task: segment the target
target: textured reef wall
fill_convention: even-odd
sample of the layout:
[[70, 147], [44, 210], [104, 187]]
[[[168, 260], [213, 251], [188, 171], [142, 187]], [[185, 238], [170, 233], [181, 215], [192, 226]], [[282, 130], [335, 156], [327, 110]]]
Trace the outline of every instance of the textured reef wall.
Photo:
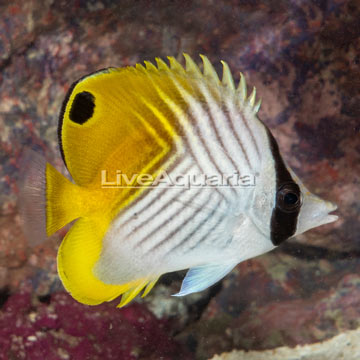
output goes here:
[[[205, 359], [230, 350], [265, 350], [279, 347], [318, 343], [342, 332], [360, 327], [360, 224], [359, 220], [360, 200], [360, 6], [358, 1], [331, 0], [215, 1], [88, 1], [17, 0], [9, 2], [0, 1], [0, 305], [0, 359], [113, 359]], [[63, 233], [36, 247], [29, 246], [20, 226], [17, 200], [21, 153], [27, 147], [36, 148], [59, 168], [63, 167], [57, 144], [57, 120], [62, 100], [71, 83], [83, 75], [103, 67], [131, 65], [143, 60], [172, 55], [180, 59], [184, 51], [195, 57], [200, 53], [207, 54], [220, 73], [220, 59], [227, 61], [237, 80], [239, 71], [245, 72], [249, 85], [255, 85], [264, 102], [258, 116], [271, 127], [286, 159], [312, 191], [338, 204], [340, 218], [336, 223], [321, 227], [285, 244], [273, 252], [241, 264], [220, 284], [205, 292], [184, 298], [169, 297], [179, 288], [180, 274], [166, 276], [148, 297], [120, 311], [111, 304], [91, 308], [78, 304], [64, 293], [56, 274], [56, 251]]]

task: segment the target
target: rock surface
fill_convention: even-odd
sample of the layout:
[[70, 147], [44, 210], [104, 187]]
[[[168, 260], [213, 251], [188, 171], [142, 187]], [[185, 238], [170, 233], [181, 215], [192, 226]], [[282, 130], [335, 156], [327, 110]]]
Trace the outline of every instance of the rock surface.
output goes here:
[[248, 352], [242, 351], [235, 351], [228, 353], [214, 356], [211, 360], [266, 360], [270, 359], [283, 360], [336, 360], [341, 359], [352, 360], [356, 360], [360, 358], [360, 330], [355, 330], [343, 333], [336, 336], [330, 340], [318, 343], [312, 345], [298, 346], [294, 348], [285, 347], [281, 347], [274, 350], [258, 351], [252, 351]]
[[178, 337], [181, 342], [196, 341], [197, 358], [202, 359], [210, 358], [217, 353], [231, 351], [232, 349], [257, 350], [273, 349], [285, 345], [291, 347], [319, 342], [334, 336], [340, 332], [360, 327], [360, 265], [358, 261], [340, 260], [331, 263], [325, 260], [301, 261], [293, 257], [285, 255], [278, 250], [267, 255], [240, 264], [223, 282], [223, 288], [209, 303], [200, 320], [188, 326]]

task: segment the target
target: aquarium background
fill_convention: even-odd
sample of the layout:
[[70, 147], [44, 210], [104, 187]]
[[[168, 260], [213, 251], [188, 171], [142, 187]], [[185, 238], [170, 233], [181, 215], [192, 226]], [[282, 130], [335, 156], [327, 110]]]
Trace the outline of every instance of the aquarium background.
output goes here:
[[[240, 359], [293, 359], [301, 353], [304, 359], [360, 359], [360, 222], [360, 1], [328, 0], [150, 1], [70, 1], [0, 0], [0, 359]], [[133, 65], [138, 62], [171, 55], [182, 61], [182, 52], [187, 52], [200, 63], [199, 53], [207, 55], [221, 75], [220, 59], [227, 61], [237, 81], [241, 70], [246, 76], [249, 86], [255, 86], [263, 102], [258, 116], [271, 128], [287, 161], [313, 192], [338, 204], [339, 221], [306, 233], [284, 244], [273, 252], [242, 263], [220, 283], [203, 292], [182, 298], [169, 296], [178, 291], [184, 273], [165, 275], [149, 295], [120, 310], [112, 303], [91, 307], [79, 304], [64, 291], [56, 273], [56, 252], [66, 229], [34, 248], [29, 245], [20, 225], [18, 197], [22, 152], [28, 147], [40, 152], [59, 169], [64, 169], [57, 142], [57, 121], [63, 99], [72, 82], [84, 75], [104, 67]]]

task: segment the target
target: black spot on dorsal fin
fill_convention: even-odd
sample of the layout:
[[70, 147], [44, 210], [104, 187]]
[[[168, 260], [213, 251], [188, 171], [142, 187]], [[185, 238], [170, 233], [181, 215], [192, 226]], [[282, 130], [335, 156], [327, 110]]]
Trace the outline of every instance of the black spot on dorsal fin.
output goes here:
[[95, 104], [95, 98], [90, 92], [84, 91], [77, 94], [74, 99], [70, 109], [69, 116], [70, 120], [78, 124], [82, 125], [92, 117], [94, 112]]

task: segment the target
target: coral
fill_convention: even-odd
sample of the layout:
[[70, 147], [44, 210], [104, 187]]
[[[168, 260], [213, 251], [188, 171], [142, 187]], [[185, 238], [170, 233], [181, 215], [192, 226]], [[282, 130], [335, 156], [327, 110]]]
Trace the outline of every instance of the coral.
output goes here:
[[9, 297], [0, 314], [0, 359], [37, 359], [44, 358], [48, 360], [69, 359], [122, 359], [126, 360], [141, 359], [188, 359], [186, 351], [172, 338], [169, 332], [169, 324], [164, 320], [159, 320], [142, 306], [135, 304], [120, 311], [113, 304], [106, 304], [95, 307], [84, 306], [74, 301], [68, 294], [59, 292], [50, 297], [44, 297], [39, 301], [35, 302], [32, 298], [30, 293], [19, 293]]

